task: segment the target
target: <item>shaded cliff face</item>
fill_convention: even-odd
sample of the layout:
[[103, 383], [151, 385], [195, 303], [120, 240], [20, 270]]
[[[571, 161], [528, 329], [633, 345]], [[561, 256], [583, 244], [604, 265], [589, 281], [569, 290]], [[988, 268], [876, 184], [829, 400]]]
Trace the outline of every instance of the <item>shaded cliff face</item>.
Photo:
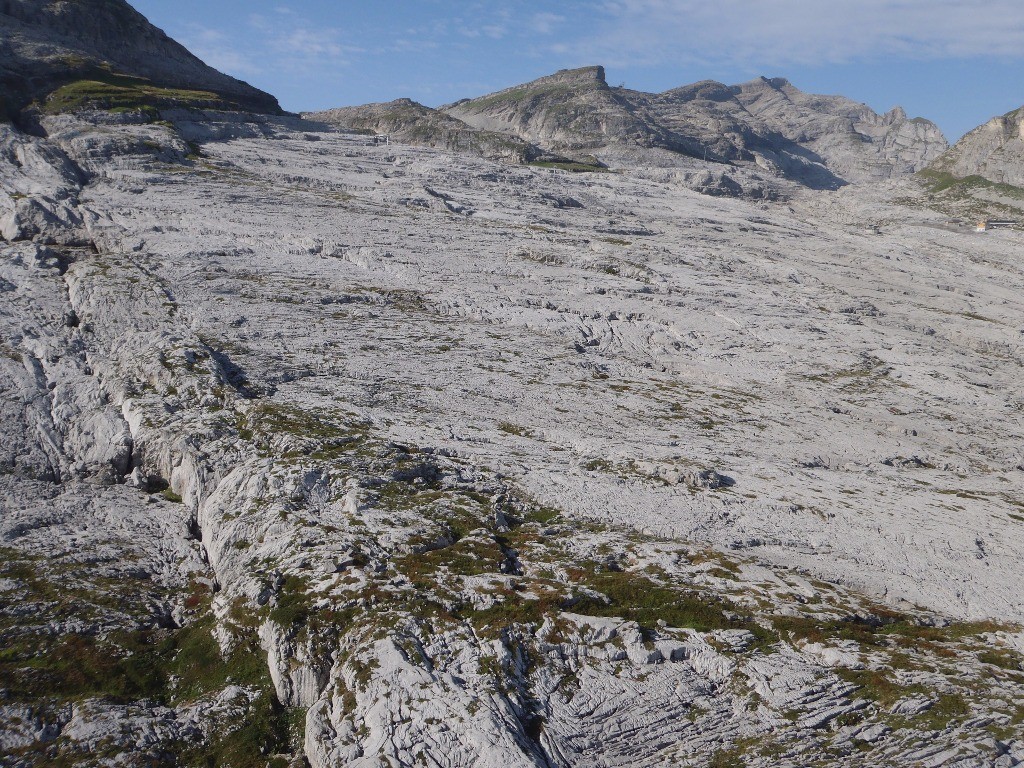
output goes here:
[[208, 66], [149, 22], [123, 0], [4, 0], [0, 5], [0, 89], [8, 112], [19, 109], [32, 100], [42, 101], [57, 88], [84, 80], [102, 83], [110, 88], [138, 87], [140, 83], [122, 81], [118, 75], [142, 79], [144, 86], [179, 90], [166, 98], [187, 101], [180, 92], [184, 89], [208, 95], [199, 101], [215, 102], [259, 112], [280, 113], [280, 107], [274, 97]]
[[510, 160], [518, 162], [527, 162], [541, 156], [543, 152], [530, 143], [511, 135], [475, 129], [460, 120], [411, 100], [402, 98], [391, 102], [341, 108], [306, 114], [306, 117], [340, 127], [360, 131], [372, 131], [379, 134], [388, 134], [405, 143], [471, 153], [492, 159]]
[[996, 117], [968, 133], [931, 166], [932, 171], [949, 174], [959, 178], [978, 176], [992, 182], [1024, 187], [1024, 107], [1004, 115]]
[[841, 97], [804, 94], [784, 79], [760, 79], [734, 87], [708, 80], [657, 94], [608, 87], [602, 66], [566, 71], [484, 97], [457, 102], [442, 109], [476, 128], [512, 133], [524, 139], [564, 151], [596, 150], [613, 145], [651, 146], [722, 163], [753, 162], [764, 169], [816, 188], [835, 188], [846, 183], [880, 180], [921, 170], [949, 147], [939, 128], [927, 120], [909, 119], [900, 107], [881, 116], [866, 106]]

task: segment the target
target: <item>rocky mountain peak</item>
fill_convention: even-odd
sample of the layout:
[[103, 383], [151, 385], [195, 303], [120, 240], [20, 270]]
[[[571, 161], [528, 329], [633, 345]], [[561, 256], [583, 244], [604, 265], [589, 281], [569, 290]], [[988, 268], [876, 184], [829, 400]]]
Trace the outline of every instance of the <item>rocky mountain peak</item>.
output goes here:
[[884, 115], [885, 120], [892, 123], [906, 120], [908, 117], [906, 112], [902, 106], [896, 106]]
[[607, 87], [605, 68], [599, 65], [578, 68], [561, 70], [551, 75], [543, 77], [532, 82], [536, 85], [553, 84], [582, 85], [594, 85]]
[[637, 118], [624, 98], [607, 84], [603, 66], [591, 66], [583, 68], [563, 70], [527, 83], [477, 98], [463, 100], [442, 108], [448, 114], [478, 129], [510, 133], [522, 139], [548, 147], [555, 151], [586, 151], [610, 143], [635, 143], [648, 146], [652, 144], [658, 131]]
[[684, 102], [699, 99], [715, 101], [725, 101], [731, 99], [734, 94], [732, 88], [720, 82], [712, 80], [704, 80], [691, 84], [678, 87], [661, 93], [657, 96], [662, 100]]

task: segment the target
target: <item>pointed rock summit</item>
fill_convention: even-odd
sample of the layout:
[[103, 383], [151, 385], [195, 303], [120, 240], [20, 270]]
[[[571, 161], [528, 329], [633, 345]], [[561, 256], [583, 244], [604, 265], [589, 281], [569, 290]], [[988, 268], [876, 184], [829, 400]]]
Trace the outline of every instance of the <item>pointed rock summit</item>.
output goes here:
[[34, 100], [43, 104], [57, 89], [84, 81], [107, 86], [63, 93], [73, 106], [92, 99], [101, 106], [130, 96], [125, 89], [154, 102], [202, 102], [208, 105], [229, 106], [258, 112], [277, 113], [282, 112], [275, 97], [211, 68], [165, 34], [123, 0], [5, 0], [0, 3], [0, 95], [8, 112], [16, 112]]

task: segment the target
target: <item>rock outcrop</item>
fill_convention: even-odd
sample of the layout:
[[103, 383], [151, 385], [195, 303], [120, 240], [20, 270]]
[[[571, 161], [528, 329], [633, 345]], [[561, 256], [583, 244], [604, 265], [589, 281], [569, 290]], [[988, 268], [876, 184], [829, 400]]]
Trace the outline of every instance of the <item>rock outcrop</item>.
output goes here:
[[644, 146], [664, 145], [670, 140], [660, 130], [634, 115], [629, 104], [606, 83], [604, 67], [594, 66], [572, 70], [566, 70], [483, 97], [463, 100], [441, 108], [446, 112], [477, 128], [513, 134], [558, 151], [574, 151], [595, 150], [611, 143], [628, 143]]
[[930, 170], [960, 178], [979, 176], [991, 182], [1024, 188], [1024, 107], [991, 120], [968, 133], [931, 165]]
[[108, 90], [128, 88], [170, 89], [172, 93], [150, 93], [150, 98], [186, 102], [190, 96], [180, 91], [205, 94], [205, 102], [260, 112], [281, 113], [275, 97], [211, 68], [146, 20], [124, 0], [6, 0], [0, 4], [0, 93], [5, 111], [13, 115], [32, 100], [44, 102], [51, 93], [62, 86], [86, 81], [108, 86], [95, 95], [100, 99], [112, 97]]
[[518, 162], [528, 162], [544, 156], [544, 152], [532, 144], [510, 134], [476, 129], [449, 115], [405, 98], [390, 102], [335, 109], [305, 114], [306, 118], [353, 130], [385, 134], [405, 143], [474, 154], [491, 159]]

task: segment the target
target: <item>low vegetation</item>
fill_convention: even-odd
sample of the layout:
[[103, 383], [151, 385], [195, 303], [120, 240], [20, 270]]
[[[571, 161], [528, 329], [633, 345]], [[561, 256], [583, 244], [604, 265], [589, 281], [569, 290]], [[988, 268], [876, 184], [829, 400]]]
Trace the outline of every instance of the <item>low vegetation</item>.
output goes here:
[[[928, 195], [927, 205], [952, 217], [965, 219], [969, 222], [991, 218], [1018, 220], [1024, 219], [1024, 189], [1007, 184], [993, 182], [979, 175], [958, 177], [944, 171], [926, 169], [918, 173], [918, 177], [925, 182]], [[914, 206], [921, 202], [907, 201]]]
[[[216, 624], [211, 609], [209, 588], [195, 582], [187, 593], [180, 595], [190, 618], [183, 628], [160, 628], [148, 611], [153, 602], [172, 598], [171, 594], [152, 594], [153, 585], [142, 579], [100, 577], [86, 564], [45, 562], [11, 549], [0, 550], [0, 580], [6, 585], [0, 601], [0, 687], [8, 704], [24, 703], [44, 721], [65, 704], [97, 699], [114, 704], [133, 704], [143, 701], [177, 707], [223, 691], [229, 685], [244, 686], [247, 699], [243, 715], [220, 722], [209, 742], [156, 744], [137, 755], [148, 765], [166, 765], [163, 755], [174, 752], [178, 757], [174, 764], [194, 768], [264, 768], [275, 763], [267, 756], [290, 751], [289, 714], [276, 700], [265, 657], [254, 631], [236, 633], [232, 649], [225, 656], [213, 634]], [[80, 765], [84, 756], [66, 751], [61, 739], [15, 750], [20, 766]], [[83, 629], [96, 626], [107, 628], [100, 631]]]
[[57, 114], [91, 108], [115, 111], [154, 111], [163, 107], [181, 107], [208, 108], [224, 106], [224, 101], [216, 94], [208, 91], [177, 89], [159, 87], [145, 79], [112, 74], [97, 74], [94, 79], [82, 79], [59, 87], [46, 98], [43, 109], [47, 114]]
[[535, 167], [567, 171], [577, 173], [606, 172], [610, 172], [607, 167], [600, 165], [577, 162], [537, 161], [533, 161], [528, 164]]
[[965, 177], [958, 177], [947, 172], [930, 169], [924, 169], [917, 174], [929, 183], [929, 191], [933, 194], [938, 194], [950, 190], [958, 192], [964, 192], [980, 189], [992, 189], [1010, 197], [1014, 197], [1024, 200], [1024, 189], [1008, 184], [993, 182], [979, 175], [973, 175]]

